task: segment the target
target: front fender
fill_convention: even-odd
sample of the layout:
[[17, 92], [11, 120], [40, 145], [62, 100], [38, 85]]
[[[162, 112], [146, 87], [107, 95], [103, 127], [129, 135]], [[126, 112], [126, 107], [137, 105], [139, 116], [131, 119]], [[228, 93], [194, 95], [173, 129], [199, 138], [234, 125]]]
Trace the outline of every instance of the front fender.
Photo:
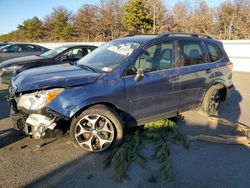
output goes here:
[[69, 88], [65, 89], [57, 98], [47, 105], [47, 107], [56, 112], [64, 116], [65, 117], [69, 118], [73, 117], [76, 113], [85, 108], [91, 105], [101, 103], [108, 103], [113, 105], [122, 110], [125, 110], [126, 106], [125, 98], [124, 83], [119, 81], [111, 81], [105, 83], [103, 80], [98, 83], [91, 84], [77, 87]]

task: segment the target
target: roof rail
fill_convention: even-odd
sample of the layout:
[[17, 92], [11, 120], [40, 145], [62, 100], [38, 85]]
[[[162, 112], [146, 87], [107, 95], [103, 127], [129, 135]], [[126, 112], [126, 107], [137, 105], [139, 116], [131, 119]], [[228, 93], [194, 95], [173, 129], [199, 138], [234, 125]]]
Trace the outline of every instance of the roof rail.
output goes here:
[[164, 33], [159, 35], [162, 36], [187, 36], [200, 38], [198, 37], [203, 38], [213, 39], [211, 36], [204, 34], [188, 33], [184, 32], [168, 32], [170, 33]]
[[134, 34], [129, 34], [121, 37], [127, 37], [139, 35], [142, 36], [149, 36], [147, 35], [157, 36], [157, 34], [152, 34], [148, 33], [144, 34], [138, 33], [132, 33]]
[[130, 34], [122, 36], [123, 37], [128, 37], [136, 35], [137, 34]]

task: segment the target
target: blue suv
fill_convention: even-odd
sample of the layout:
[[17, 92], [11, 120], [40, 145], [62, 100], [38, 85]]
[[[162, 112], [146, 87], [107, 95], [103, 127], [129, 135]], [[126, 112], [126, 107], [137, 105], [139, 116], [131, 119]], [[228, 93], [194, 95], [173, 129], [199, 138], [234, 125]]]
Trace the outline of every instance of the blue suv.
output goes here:
[[74, 65], [69, 64], [31, 69], [23, 72], [12, 79], [9, 99], [11, 106], [11, 115], [18, 128], [35, 139], [45, 137], [49, 133], [65, 126], [65, 122], [70, 124], [70, 135], [74, 145], [88, 151], [95, 152], [101, 151], [122, 142], [124, 127], [137, 126], [156, 119], [173, 117], [178, 113], [192, 109], [201, 109], [209, 115], [215, 114], [219, 107], [220, 103], [228, 97], [233, 87], [232, 80], [232, 65], [221, 43], [206, 35], [185, 33], [168, 33], [160, 35], [140, 35], [123, 37], [106, 43], [83, 58]]

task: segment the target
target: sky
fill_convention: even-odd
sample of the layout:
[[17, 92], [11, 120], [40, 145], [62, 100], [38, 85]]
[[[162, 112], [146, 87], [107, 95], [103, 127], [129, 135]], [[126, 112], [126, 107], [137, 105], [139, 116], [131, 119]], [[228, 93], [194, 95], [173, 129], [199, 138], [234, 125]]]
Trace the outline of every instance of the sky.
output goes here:
[[[80, 5], [89, 4], [96, 4], [100, 1], [98, 0], [0, 0], [0, 34], [5, 34], [15, 30], [19, 23], [20, 24], [25, 20], [33, 17], [36, 16], [42, 20], [45, 16], [50, 14], [55, 7], [62, 6], [66, 7], [74, 13], [78, 12], [76, 11], [82, 6]], [[226, 0], [206, 0], [207, 4], [211, 7], [215, 7]], [[173, 5], [180, 0], [163, 0], [167, 5], [171, 6]]]

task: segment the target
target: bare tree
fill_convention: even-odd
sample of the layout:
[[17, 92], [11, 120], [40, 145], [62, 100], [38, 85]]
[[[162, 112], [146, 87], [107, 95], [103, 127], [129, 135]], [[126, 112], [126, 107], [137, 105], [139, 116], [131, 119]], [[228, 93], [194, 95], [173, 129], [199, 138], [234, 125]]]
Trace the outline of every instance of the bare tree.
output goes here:
[[97, 26], [99, 31], [99, 40], [109, 40], [117, 37], [123, 34], [124, 32], [124, 28], [121, 22], [123, 14], [123, 0], [101, 0], [99, 10], [99, 22]]
[[188, 5], [182, 2], [178, 2], [180, 3], [176, 3], [173, 8], [172, 11], [171, 31], [174, 32], [188, 32], [190, 27], [189, 28], [189, 23], [190, 15]]
[[200, 1], [196, 1], [195, 7], [192, 12], [190, 18], [190, 22], [189, 29], [191, 32], [200, 33], [211, 34], [213, 29], [213, 17], [212, 13], [210, 9], [204, 0], [198, 0]]
[[77, 41], [92, 41], [96, 39], [98, 28], [97, 29], [98, 17], [98, 7], [97, 7], [93, 5], [83, 5], [78, 11], [74, 18], [73, 27], [74, 35], [74, 39]]
[[[145, 5], [150, 11], [151, 16], [152, 14], [153, 22], [153, 33], [155, 34], [160, 33], [167, 32], [171, 30], [170, 21], [170, 11], [167, 11], [166, 7], [163, 2], [162, 0], [155, 0], [152, 5], [152, 0], [145, 0]], [[168, 10], [170, 10], [169, 8]]]
[[237, 39], [250, 38], [250, 1], [246, 0], [233, 0], [235, 1], [230, 1], [222, 3], [218, 8], [217, 10], [217, 14], [215, 22], [216, 32], [219, 34], [219, 38], [224, 39]]

